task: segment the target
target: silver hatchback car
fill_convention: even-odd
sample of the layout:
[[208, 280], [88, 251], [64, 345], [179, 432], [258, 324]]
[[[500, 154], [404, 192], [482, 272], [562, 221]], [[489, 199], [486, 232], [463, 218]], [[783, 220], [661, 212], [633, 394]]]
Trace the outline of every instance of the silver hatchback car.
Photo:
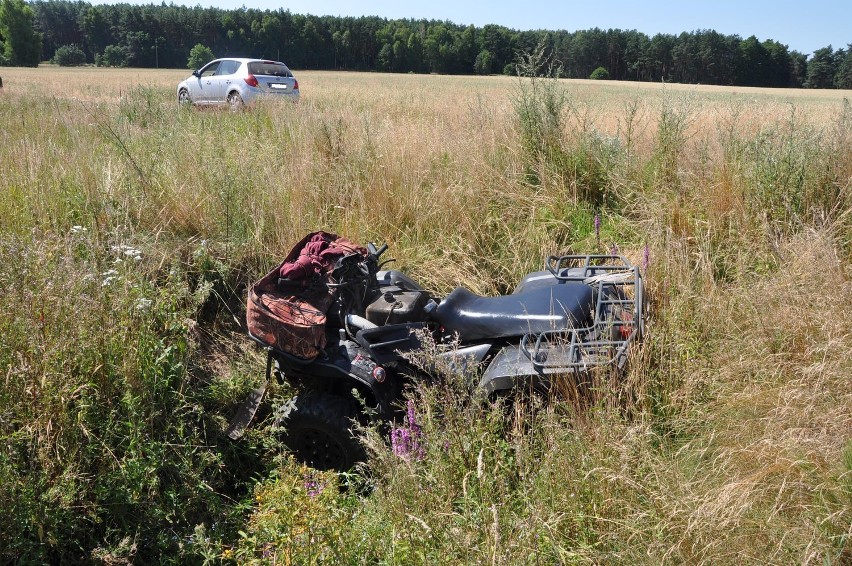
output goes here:
[[223, 58], [214, 60], [198, 70], [193, 71], [192, 75], [180, 83], [177, 88], [178, 101], [183, 104], [212, 105], [229, 105], [233, 110], [251, 104], [259, 97], [287, 98], [295, 101], [299, 99], [300, 95], [298, 82], [290, 70], [284, 63], [270, 60], [239, 58]]

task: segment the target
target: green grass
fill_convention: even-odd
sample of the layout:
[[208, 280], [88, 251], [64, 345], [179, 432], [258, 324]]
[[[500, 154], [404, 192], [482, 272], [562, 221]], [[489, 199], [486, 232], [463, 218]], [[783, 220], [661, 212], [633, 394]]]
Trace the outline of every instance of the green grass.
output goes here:
[[[852, 212], [852, 113], [840, 94], [544, 81], [545, 99], [510, 77], [422, 77], [300, 72], [301, 104], [266, 105], [238, 114], [177, 108], [173, 88], [182, 73], [38, 68], [5, 70], [0, 120], [0, 562], [191, 563], [647, 563], [846, 563], [852, 556], [852, 381]], [[599, 375], [594, 390], [581, 399], [567, 382], [558, 398], [492, 406], [471, 400], [460, 376], [450, 376], [445, 386], [411, 390], [425, 448], [422, 459], [404, 460], [394, 456], [379, 430], [364, 431], [372, 456], [370, 467], [345, 478], [304, 469], [278, 453], [267, 402], [246, 438], [234, 444], [222, 435], [239, 401], [263, 378], [264, 361], [242, 332], [244, 291], [308, 231], [332, 230], [357, 241], [387, 241], [399, 267], [438, 293], [460, 284], [482, 293], [504, 292], [549, 253], [603, 251], [614, 245], [639, 264], [648, 245], [649, 337], [635, 352], [628, 376]], [[602, 217], [600, 243], [594, 231], [594, 215]], [[269, 398], [288, 395], [276, 386]]]

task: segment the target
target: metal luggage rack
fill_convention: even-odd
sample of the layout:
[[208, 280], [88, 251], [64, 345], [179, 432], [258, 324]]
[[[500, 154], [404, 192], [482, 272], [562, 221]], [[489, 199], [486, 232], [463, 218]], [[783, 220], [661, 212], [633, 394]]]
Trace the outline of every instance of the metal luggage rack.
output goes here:
[[[564, 330], [555, 330], [523, 335], [519, 348], [538, 370], [560, 371], [579, 370], [616, 363], [620, 369], [626, 363], [629, 346], [644, 330], [644, 302], [642, 278], [639, 269], [621, 255], [567, 255], [547, 257], [546, 267], [558, 280], [583, 282], [596, 288], [597, 299], [593, 324], [587, 327]], [[616, 306], [632, 314], [632, 320], [622, 320], [613, 316], [603, 320], [602, 313]], [[621, 298], [608, 298], [603, 288], [610, 285], [620, 287]], [[613, 334], [622, 334], [622, 328], [631, 328], [621, 339], [612, 339]]]
[[[620, 255], [601, 254], [592, 254], [588, 255], [575, 255], [549, 256], [545, 263], [545, 268], [559, 280], [564, 281], [582, 281], [590, 277], [602, 274], [620, 272], [632, 271], [636, 268], [624, 257]], [[566, 273], [567, 270], [575, 270], [581, 268], [580, 274], [572, 273]]]

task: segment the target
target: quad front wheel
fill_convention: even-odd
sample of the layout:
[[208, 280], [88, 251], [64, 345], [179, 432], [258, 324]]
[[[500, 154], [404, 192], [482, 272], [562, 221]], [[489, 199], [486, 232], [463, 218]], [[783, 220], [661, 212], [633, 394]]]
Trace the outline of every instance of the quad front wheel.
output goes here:
[[366, 457], [364, 449], [352, 433], [353, 421], [358, 413], [355, 400], [327, 393], [309, 392], [292, 398], [280, 408], [276, 424], [282, 428], [282, 442], [293, 452], [297, 459], [317, 469], [346, 471]]

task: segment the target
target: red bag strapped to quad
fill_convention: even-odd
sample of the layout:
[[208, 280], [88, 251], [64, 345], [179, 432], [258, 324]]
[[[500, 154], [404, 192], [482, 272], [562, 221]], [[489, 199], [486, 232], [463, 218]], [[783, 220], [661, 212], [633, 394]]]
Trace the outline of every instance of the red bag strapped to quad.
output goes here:
[[309, 234], [298, 243], [281, 264], [263, 277], [249, 289], [247, 304], [247, 322], [249, 335], [259, 342], [274, 349], [308, 360], [317, 357], [326, 345], [326, 314], [334, 300], [336, 290], [330, 285], [332, 271], [340, 258], [353, 254], [366, 256], [367, 250], [346, 239], [330, 233], [320, 231]]

